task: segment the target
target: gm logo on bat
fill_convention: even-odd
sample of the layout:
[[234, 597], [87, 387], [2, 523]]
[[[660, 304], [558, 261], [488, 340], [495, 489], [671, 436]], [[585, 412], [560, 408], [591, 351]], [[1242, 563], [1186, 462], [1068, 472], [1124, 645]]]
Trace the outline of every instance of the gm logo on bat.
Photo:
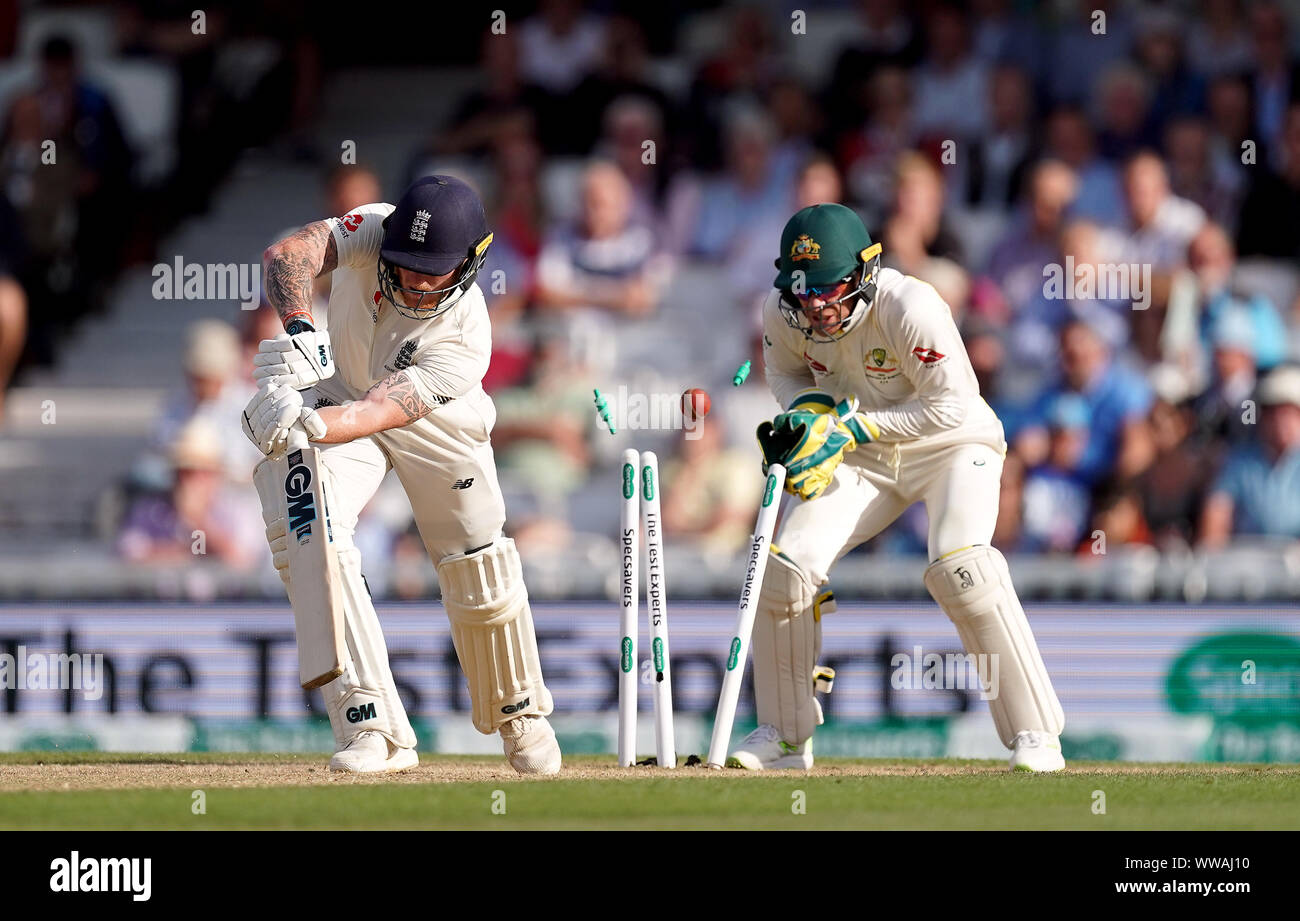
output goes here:
[[311, 537], [311, 523], [318, 518], [313, 496], [310, 490], [312, 478], [310, 469], [302, 464], [302, 450], [296, 450], [288, 456], [289, 470], [284, 482], [289, 530], [293, 531], [300, 545], [308, 543]]

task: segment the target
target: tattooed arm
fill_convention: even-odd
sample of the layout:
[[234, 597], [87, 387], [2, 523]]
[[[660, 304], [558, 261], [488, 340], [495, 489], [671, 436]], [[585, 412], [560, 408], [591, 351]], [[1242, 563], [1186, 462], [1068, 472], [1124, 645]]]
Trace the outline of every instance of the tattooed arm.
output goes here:
[[286, 324], [295, 317], [303, 318], [310, 324], [314, 279], [335, 269], [338, 264], [337, 244], [326, 221], [317, 221], [308, 224], [295, 233], [269, 247], [263, 254], [264, 287], [267, 300]]
[[391, 375], [372, 387], [363, 399], [336, 406], [322, 407], [317, 411], [328, 429], [323, 437], [314, 440], [323, 443], [340, 443], [408, 424], [427, 415], [435, 407], [424, 404], [407, 372], [400, 371]]

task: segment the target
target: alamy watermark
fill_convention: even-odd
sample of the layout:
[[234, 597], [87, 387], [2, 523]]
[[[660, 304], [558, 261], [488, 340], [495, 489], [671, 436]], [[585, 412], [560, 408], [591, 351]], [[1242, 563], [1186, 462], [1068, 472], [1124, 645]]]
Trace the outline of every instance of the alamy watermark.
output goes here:
[[1043, 267], [1043, 296], [1050, 300], [1098, 300], [1131, 301], [1133, 310], [1146, 310], [1151, 304], [1151, 283], [1152, 267], [1150, 263], [1084, 263], [1076, 265], [1073, 255], [1067, 255], [1064, 264], [1050, 263]]
[[157, 263], [152, 270], [152, 296], [157, 300], [238, 300], [242, 310], [254, 310], [259, 306], [260, 300], [262, 266], [257, 263], [188, 263], [178, 254], [171, 263]]
[[[626, 385], [620, 385], [616, 393], [610, 395], [607, 404], [610, 422], [619, 430], [683, 430], [688, 440], [695, 440], [701, 437], [705, 418], [684, 412], [681, 393], [631, 392]], [[606, 425], [603, 421], [597, 420], [598, 425]]]
[[890, 660], [892, 668], [890, 679], [891, 687], [898, 690], [934, 689], [955, 690], [978, 689], [981, 700], [997, 699], [999, 690], [999, 671], [998, 654], [940, 653], [935, 652], [925, 653], [920, 645], [915, 645], [911, 654], [903, 652], [895, 653]]
[[104, 657], [102, 653], [87, 654], [75, 653], [29, 653], [25, 645], [17, 645], [16, 654], [0, 653], [0, 688], [11, 690], [81, 690], [87, 700], [98, 700], [103, 696]]

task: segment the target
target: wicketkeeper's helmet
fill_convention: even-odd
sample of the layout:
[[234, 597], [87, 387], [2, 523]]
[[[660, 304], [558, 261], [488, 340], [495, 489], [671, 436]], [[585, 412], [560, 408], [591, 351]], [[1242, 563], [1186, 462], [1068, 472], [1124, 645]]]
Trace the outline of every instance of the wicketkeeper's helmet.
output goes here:
[[[781, 291], [779, 304], [781, 312], [787, 323], [813, 341], [835, 341], [850, 331], [866, 312], [876, 292], [881, 250], [880, 243], [873, 243], [861, 219], [854, 211], [840, 204], [818, 204], [799, 210], [786, 224], [782, 234], [780, 257], [774, 262], [779, 271], [773, 285]], [[838, 304], [850, 299], [853, 306], [849, 315], [832, 334], [817, 334], [795, 295], [816, 294], [819, 289], [832, 290], [841, 286], [847, 287], [831, 304]]]

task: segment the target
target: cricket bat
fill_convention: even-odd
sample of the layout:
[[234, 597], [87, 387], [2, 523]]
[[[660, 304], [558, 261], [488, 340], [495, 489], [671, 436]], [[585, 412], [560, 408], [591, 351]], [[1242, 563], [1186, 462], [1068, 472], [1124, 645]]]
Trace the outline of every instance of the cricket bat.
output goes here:
[[298, 425], [290, 433], [285, 451], [275, 459], [276, 475], [283, 497], [291, 578], [289, 592], [295, 620], [301, 686], [305, 689], [318, 688], [342, 674], [345, 660], [344, 617], [341, 580], [330, 519], [328, 499], [320, 466], [320, 451], [310, 445], [306, 432]]

